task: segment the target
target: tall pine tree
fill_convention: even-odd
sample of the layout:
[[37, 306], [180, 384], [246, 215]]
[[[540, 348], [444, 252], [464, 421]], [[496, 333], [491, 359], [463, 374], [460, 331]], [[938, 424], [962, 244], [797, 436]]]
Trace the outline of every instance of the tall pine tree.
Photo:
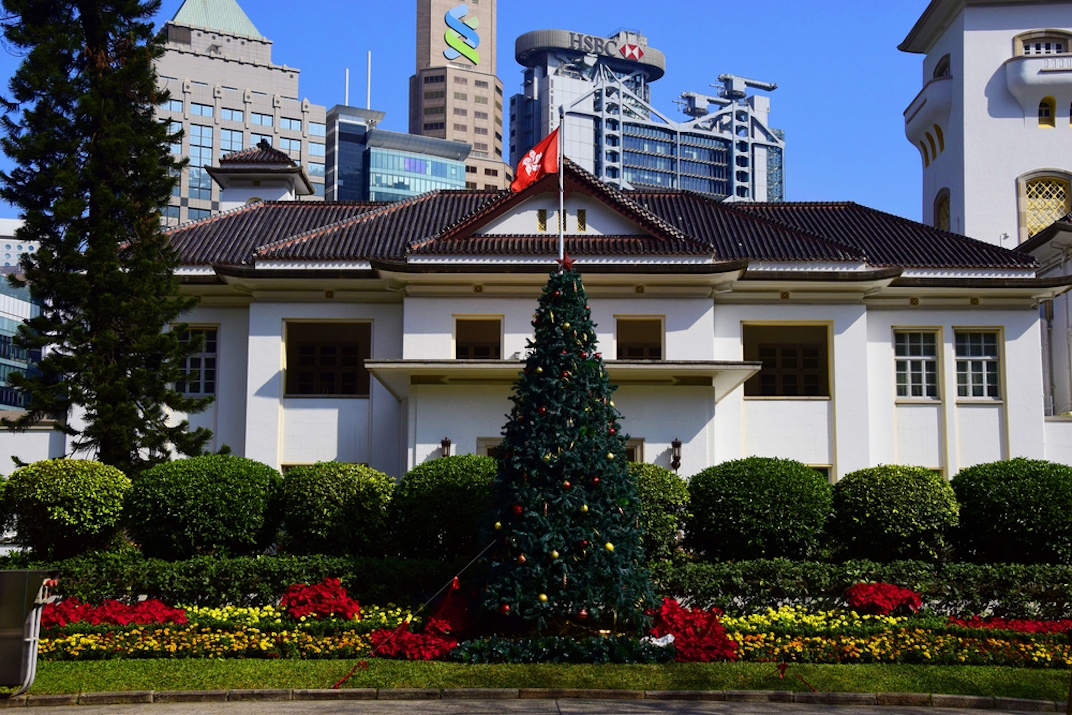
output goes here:
[[495, 546], [490, 550], [485, 606], [515, 624], [518, 631], [549, 633], [600, 629], [635, 630], [646, 624], [644, 610], [654, 605], [652, 587], [640, 544], [639, 509], [635, 486], [627, 469], [625, 443], [619, 424], [620, 415], [611, 399], [614, 388], [607, 379], [581, 277], [565, 259], [564, 270], [552, 274], [543, 291], [533, 323], [535, 331], [523, 372], [516, 383], [510, 420], [504, 427], [503, 454], [493, 488], [493, 510], [488, 533]]
[[15, 237], [41, 244], [38, 251], [23, 258], [22, 271], [42, 313], [21, 326], [16, 341], [25, 348], [46, 351], [37, 373], [11, 379], [26, 397], [28, 414], [13, 425], [24, 429], [43, 417], [78, 417], [66, 426], [74, 447], [129, 473], [169, 457], [173, 449], [188, 455], [200, 452], [211, 433], [169, 419], [169, 410], [188, 413], [203, 410], [208, 400], [191, 400], [173, 388], [183, 377], [183, 359], [193, 348], [168, 327], [194, 303], [181, 296], [173, 272], [178, 260], [161, 229], [160, 215], [170, 196], [178, 163], [169, 154], [170, 131], [153, 113], [168, 95], [158, 88], [153, 62], [164, 51], [151, 26], [160, 0], [3, 0], [5, 43], [25, 56], [10, 82], [0, 144], [16, 167], [0, 175], [0, 196], [18, 208], [24, 222]]

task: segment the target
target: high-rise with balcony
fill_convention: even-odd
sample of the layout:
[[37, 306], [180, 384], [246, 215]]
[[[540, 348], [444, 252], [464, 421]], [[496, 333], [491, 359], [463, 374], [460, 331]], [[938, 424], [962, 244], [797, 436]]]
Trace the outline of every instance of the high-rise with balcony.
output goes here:
[[923, 178], [923, 222], [1011, 249], [1072, 211], [1072, 2], [1065, 0], [932, 0], [899, 47], [902, 51], [923, 54], [921, 90], [904, 111], [905, 135], [921, 154]]
[[258, 145], [263, 140], [286, 153], [308, 171], [317, 198], [324, 194], [326, 116], [325, 107], [299, 98], [298, 87], [299, 69], [272, 63], [272, 42], [261, 34], [235, 0], [186, 0], [164, 26], [166, 48], [156, 67], [160, 82], [168, 88], [172, 99], [158, 112], [183, 132], [183, 139], [171, 147], [174, 154], [190, 158], [165, 212], [165, 224], [172, 225], [205, 217], [220, 208], [219, 188], [212, 181], [205, 167], [217, 164], [219, 156]]
[[466, 187], [482, 189], [502, 189], [510, 184], [512, 169], [503, 162], [503, 85], [496, 75], [496, 0], [470, 0], [467, 4], [453, 0], [417, 0], [416, 71], [410, 79], [409, 133], [468, 143], [473, 149], [465, 161]]

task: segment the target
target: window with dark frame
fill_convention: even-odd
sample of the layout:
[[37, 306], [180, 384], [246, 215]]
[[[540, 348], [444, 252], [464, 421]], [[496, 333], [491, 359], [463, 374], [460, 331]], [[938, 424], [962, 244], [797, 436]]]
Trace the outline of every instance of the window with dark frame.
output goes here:
[[756, 397], [830, 397], [827, 338], [828, 332], [827, 326], [789, 325], [744, 325], [743, 329], [744, 355], [745, 360], [762, 362], [761, 371], [745, 382], [745, 396]]
[[458, 317], [455, 324], [455, 358], [471, 360], [496, 360], [501, 359], [501, 318], [464, 318]]
[[186, 379], [176, 383], [176, 391], [189, 395], [216, 395], [218, 333], [217, 328], [189, 328], [178, 335], [180, 343], [184, 345], [199, 344], [198, 350], [185, 358], [183, 368], [186, 375]]
[[287, 360], [285, 393], [289, 396], [369, 396], [369, 376], [363, 362], [370, 357], [371, 323], [309, 323], [293, 322], [286, 325], [286, 350]]

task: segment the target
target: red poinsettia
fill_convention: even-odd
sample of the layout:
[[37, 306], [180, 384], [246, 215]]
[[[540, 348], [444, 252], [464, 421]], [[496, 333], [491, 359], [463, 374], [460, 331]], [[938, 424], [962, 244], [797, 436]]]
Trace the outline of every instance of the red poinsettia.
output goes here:
[[987, 617], [973, 616], [967, 619], [949, 617], [949, 624], [970, 628], [1005, 630], [1027, 633], [1039, 633], [1043, 634], [1056, 633], [1066, 633], [1072, 630], [1072, 619], [1053, 620], [1006, 619], [1000, 617]]
[[370, 634], [374, 656], [410, 660], [433, 660], [443, 658], [458, 645], [457, 641], [449, 636], [452, 629], [448, 621], [432, 618], [420, 632], [415, 633], [410, 630], [408, 621], [395, 629], [380, 629]]
[[114, 600], [105, 600], [98, 607], [81, 602], [76, 596], [53, 603], [46, 604], [42, 612], [42, 626], [46, 628], [78, 622], [85, 622], [90, 624], [131, 625], [145, 625], [170, 623], [184, 624], [188, 621], [184, 610], [170, 607], [155, 598], [129, 604]]
[[654, 625], [650, 635], [659, 638], [672, 633], [677, 654], [675, 659], [680, 662], [693, 662], [734, 661], [738, 659], [737, 644], [728, 638], [719, 618], [722, 614], [721, 610], [714, 608], [707, 610], [696, 608], [684, 608], [675, 599], [665, 598], [659, 610], [653, 613]]
[[849, 588], [846, 592], [846, 598], [849, 604], [857, 613], [865, 615], [888, 615], [901, 608], [906, 608], [913, 613], [921, 607], [921, 599], [919, 595], [908, 589], [891, 584], [881, 583], [858, 583]]
[[358, 601], [349, 598], [345, 589], [338, 578], [327, 578], [319, 584], [311, 585], [302, 583], [289, 586], [281, 597], [280, 606], [291, 617], [297, 619], [310, 616], [320, 618], [335, 616], [349, 620], [360, 617], [360, 607]]

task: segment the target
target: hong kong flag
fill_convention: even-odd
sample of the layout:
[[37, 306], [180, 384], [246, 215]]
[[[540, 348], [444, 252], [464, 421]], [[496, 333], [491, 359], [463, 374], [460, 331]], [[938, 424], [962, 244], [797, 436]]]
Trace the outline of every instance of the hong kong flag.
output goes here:
[[519, 163], [516, 170], [515, 177], [510, 187], [513, 192], [521, 191], [545, 175], [557, 172], [559, 159], [558, 136], [559, 129], [557, 128], [546, 137], [526, 154]]

